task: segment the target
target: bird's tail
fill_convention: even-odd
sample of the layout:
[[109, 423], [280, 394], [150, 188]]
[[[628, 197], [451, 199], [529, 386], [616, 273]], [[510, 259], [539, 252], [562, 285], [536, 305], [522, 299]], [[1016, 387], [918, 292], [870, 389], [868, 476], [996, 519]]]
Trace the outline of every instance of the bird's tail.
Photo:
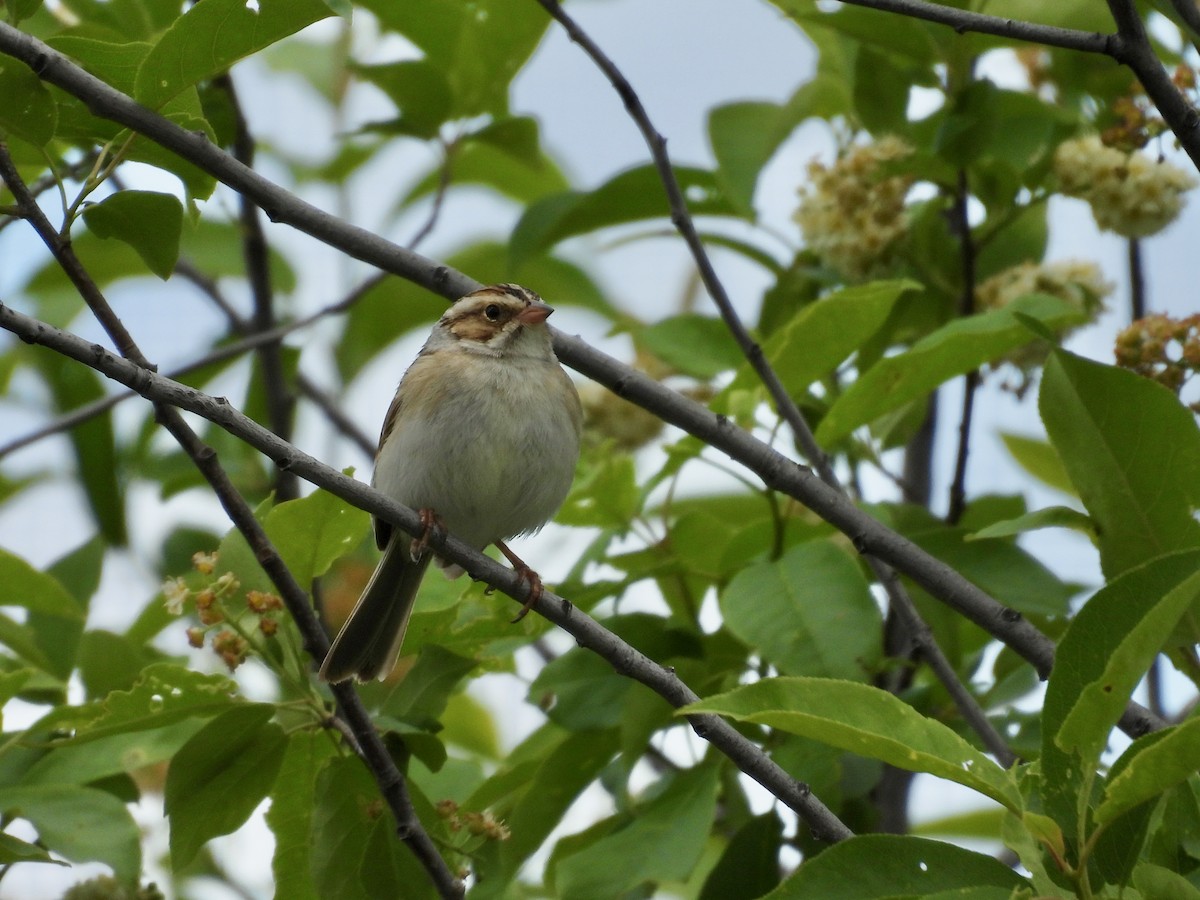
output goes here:
[[335, 683], [354, 677], [361, 681], [386, 678], [395, 665], [422, 578], [432, 556], [428, 552], [415, 562], [410, 555], [410, 537], [393, 528], [392, 536], [382, 558], [365, 589], [333, 643], [321, 667], [320, 675], [326, 682]]

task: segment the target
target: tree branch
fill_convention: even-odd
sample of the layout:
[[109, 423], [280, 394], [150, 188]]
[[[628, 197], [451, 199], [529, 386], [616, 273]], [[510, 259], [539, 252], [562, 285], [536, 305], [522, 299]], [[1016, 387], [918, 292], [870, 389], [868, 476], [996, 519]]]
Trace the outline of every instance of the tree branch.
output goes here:
[[1136, 321], [1146, 316], [1146, 290], [1141, 241], [1137, 238], [1131, 238], [1127, 240], [1130, 289], [1130, 299], [1131, 321]]
[[[845, 492], [829, 460], [817, 442], [807, 421], [779, 378], [757, 342], [752, 339], [732, 303], [698, 234], [666, 149], [666, 139], [653, 124], [633, 86], [615, 64], [561, 6], [557, 0], [537, 0], [603, 72], [613, 86], [645, 140], [667, 195], [672, 222], [688, 246], [703, 282], [735, 340], [769, 392], [782, 419], [790, 425], [805, 457], [815, 468], [824, 483], [844, 496]], [[866, 560], [939, 680], [943, 683], [968, 724], [978, 733], [986, 746], [1006, 767], [1016, 759], [959, 678], [891, 567], [867, 554]]]
[[[876, 520], [813, 475], [725, 418], [575, 338], [552, 329], [556, 353], [563, 362], [600, 384], [725, 453], [755, 473], [768, 486], [794, 498], [849, 537], [860, 552], [875, 555], [915, 581], [937, 599], [961, 613], [1030, 662], [1044, 679], [1053, 665], [1054, 643], [1014, 610], [1006, 608], [960, 574]], [[48, 46], [6, 24], [0, 22], [0, 51], [26, 63], [42, 78], [84, 101], [92, 112], [136, 130], [254, 200], [275, 221], [283, 221], [352, 256], [400, 276], [446, 298], [457, 298], [481, 286], [462, 272], [399, 247], [381, 237], [316, 208], [238, 163], [201, 135], [185, 131], [97, 79]], [[1130, 705], [1121, 726], [1134, 736], [1165, 726], [1163, 721], [1135, 703]]]
[[[207, 366], [227, 360], [256, 349], [264, 343], [281, 340], [289, 334], [307, 327], [328, 316], [344, 312], [350, 308], [370, 289], [386, 277], [386, 273], [376, 273], [354, 289], [345, 298], [303, 318], [222, 346], [195, 360], [166, 373], [169, 378], [178, 379]], [[106, 412], [125, 400], [139, 395], [134, 391], [120, 391], [104, 398], [91, 402], [57, 418], [40, 428], [0, 446], [0, 460], [13, 453], [46, 438], [70, 429]], [[334, 407], [340, 418], [330, 420], [369, 457], [374, 453], [376, 444]], [[225, 302], [218, 292], [214, 297], [233, 323], [244, 321]], [[193, 270], [186, 276], [207, 291], [205, 284], [209, 280]], [[302, 375], [297, 384], [304, 393], [307, 379]], [[320, 407], [325, 408], [316, 397], [309, 397]]]
[[[29, 343], [39, 344], [86, 365], [132, 389], [153, 402], [178, 407], [205, 418], [266, 455], [279, 466], [415, 536], [424, 532], [418, 513], [309, 456], [233, 408], [226, 400], [204, 394], [118, 357], [107, 350], [0, 304], [0, 326]], [[717, 715], [696, 715], [687, 717], [697, 734], [717, 747], [743, 771], [796, 812], [824, 840], [837, 841], [851, 836], [851, 832], [809, 790], [773, 762], [765, 752]], [[546, 589], [532, 609], [573, 636], [578, 644], [605, 658], [619, 674], [638, 680], [677, 708], [701, 699], [670, 670], [659, 665], [578, 610], [567, 600]], [[529, 583], [512, 570], [438, 529], [428, 536], [430, 547], [438, 556], [463, 567], [472, 578], [490, 584], [521, 604], [528, 598]], [[317, 658], [324, 653], [322, 647], [305, 647]]]
[[[317, 660], [328, 651], [328, 639], [308, 601], [307, 593], [300, 587], [272, 545], [263, 528], [218, 461], [215, 451], [200, 440], [174, 405], [159, 401], [154, 404], [156, 418], [173, 436], [207, 480], [235, 526], [244, 535], [257, 560], [272, 581], [300, 630], [306, 650]], [[333, 690], [358, 740], [360, 751], [395, 816], [399, 837], [414, 854], [443, 898], [462, 898], [464, 887], [449, 869], [421, 824], [410, 801], [405, 779], [396, 767], [353, 687], [344, 684]], [[4, 144], [0, 142], [0, 177], [8, 186], [25, 217], [57, 261], [138, 378], [152, 378], [154, 369], [77, 257], [68, 241], [53, 227], [22, 180]], [[113, 357], [95, 344], [94, 350]]]
[[741, 321], [723, 284], [719, 278], [695, 227], [666, 149], [667, 140], [654, 126], [636, 92], [615, 64], [578, 24], [562, 8], [558, 0], [536, 0], [560, 24], [572, 40], [579, 45], [610, 82], [620, 97], [627, 111], [644, 138], [666, 193], [672, 222], [687, 246], [695, 262], [701, 279], [735, 341], [768, 391], [781, 418], [789, 425], [800, 442], [805, 456], [827, 482], [836, 478], [827, 457], [816, 443], [802, 414], [766, 358], [759, 343], [753, 339]]
[[[239, 220], [241, 227], [243, 257], [254, 309], [252, 331], [270, 332], [275, 326], [274, 295], [270, 270], [268, 245], [257, 206], [239, 194]], [[290, 439], [294, 423], [294, 398], [288, 389], [282, 354], [282, 345], [278, 342], [266, 342], [258, 349], [268, 420], [273, 431], [286, 439]], [[245, 119], [233, 81], [228, 72], [215, 79], [216, 85], [224, 91], [232, 109], [235, 127], [233, 149], [234, 157], [248, 168], [254, 167], [255, 143]], [[287, 472], [277, 472], [275, 486], [278, 498], [284, 501], [298, 497], [298, 481]]]
[[841, 0], [848, 4], [907, 16], [949, 26], [959, 33], [974, 32], [993, 35], [1010, 39], [1087, 52], [1112, 55], [1110, 42], [1114, 36], [1022, 21], [979, 13], [921, 0]]

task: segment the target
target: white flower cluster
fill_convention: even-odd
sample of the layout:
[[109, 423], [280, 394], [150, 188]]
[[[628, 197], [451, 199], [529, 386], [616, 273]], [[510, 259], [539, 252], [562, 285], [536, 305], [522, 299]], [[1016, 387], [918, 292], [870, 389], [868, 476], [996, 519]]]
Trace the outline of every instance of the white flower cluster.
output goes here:
[[1040, 264], [1026, 262], [1005, 270], [991, 277], [978, 286], [976, 293], [977, 306], [981, 309], [999, 309], [1005, 307], [1020, 297], [1035, 293], [1047, 294], [1062, 299], [1094, 319], [1103, 308], [1103, 301], [1114, 290], [1114, 285], [1104, 279], [1099, 267], [1090, 261], [1067, 260], [1059, 262]]
[[904, 202], [913, 179], [909, 176], [881, 174], [882, 164], [907, 157], [913, 152], [911, 147], [897, 137], [884, 137], [875, 143], [851, 148], [830, 168], [815, 161], [808, 166], [809, 183], [801, 190], [800, 204], [795, 216], [808, 246], [825, 264], [835, 269], [849, 280], [857, 282], [887, 271], [894, 249], [909, 227]]
[[1191, 174], [1165, 161], [1156, 161], [1140, 150], [1129, 153], [1103, 144], [1097, 135], [1065, 141], [1057, 149], [1054, 160], [1054, 170], [1064, 194], [1087, 200], [1100, 228], [1131, 238], [1147, 237], [1160, 231], [1176, 218], [1183, 206], [1185, 192], [1196, 186], [1197, 181]]

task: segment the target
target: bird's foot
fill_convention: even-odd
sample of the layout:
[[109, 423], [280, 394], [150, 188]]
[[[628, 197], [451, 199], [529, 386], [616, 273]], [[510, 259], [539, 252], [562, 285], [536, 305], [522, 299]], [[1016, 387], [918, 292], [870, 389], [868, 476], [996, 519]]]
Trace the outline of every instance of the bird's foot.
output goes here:
[[528, 613], [541, 597], [544, 592], [543, 584], [539, 574], [526, 564], [502, 541], [497, 541], [496, 545], [513, 567], [519, 579], [527, 582], [529, 586], [529, 595], [521, 609], [511, 623], [514, 624], [521, 621]]

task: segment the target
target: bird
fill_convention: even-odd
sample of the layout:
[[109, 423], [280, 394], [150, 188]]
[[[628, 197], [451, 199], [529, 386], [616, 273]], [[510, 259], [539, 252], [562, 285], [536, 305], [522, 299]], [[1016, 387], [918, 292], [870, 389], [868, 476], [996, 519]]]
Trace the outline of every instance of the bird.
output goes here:
[[[516, 284], [501, 283], [474, 290], [453, 303], [433, 328], [421, 351], [402, 377], [383, 422], [371, 485], [388, 497], [419, 512], [424, 530], [416, 539], [378, 517], [373, 520], [375, 541], [383, 554], [371, 578], [324, 659], [319, 675], [327, 682], [384, 680], [395, 666], [420, 583], [432, 557], [426, 544], [434, 528], [442, 528], [478, 550], [495, 543], [530, 586], [529, 601], [514, 621], [519, 620], [542, 594], [541, 579], [503, 543], [510, 538], [536, 532], [556, 513], [570, 490], [579, 456], [583, 413], [576, 388], [556, 358], [546, 320], [554, 310], [533, 291]], [[461, 576], [463, 568], [437, 559], [450, 578]]]

